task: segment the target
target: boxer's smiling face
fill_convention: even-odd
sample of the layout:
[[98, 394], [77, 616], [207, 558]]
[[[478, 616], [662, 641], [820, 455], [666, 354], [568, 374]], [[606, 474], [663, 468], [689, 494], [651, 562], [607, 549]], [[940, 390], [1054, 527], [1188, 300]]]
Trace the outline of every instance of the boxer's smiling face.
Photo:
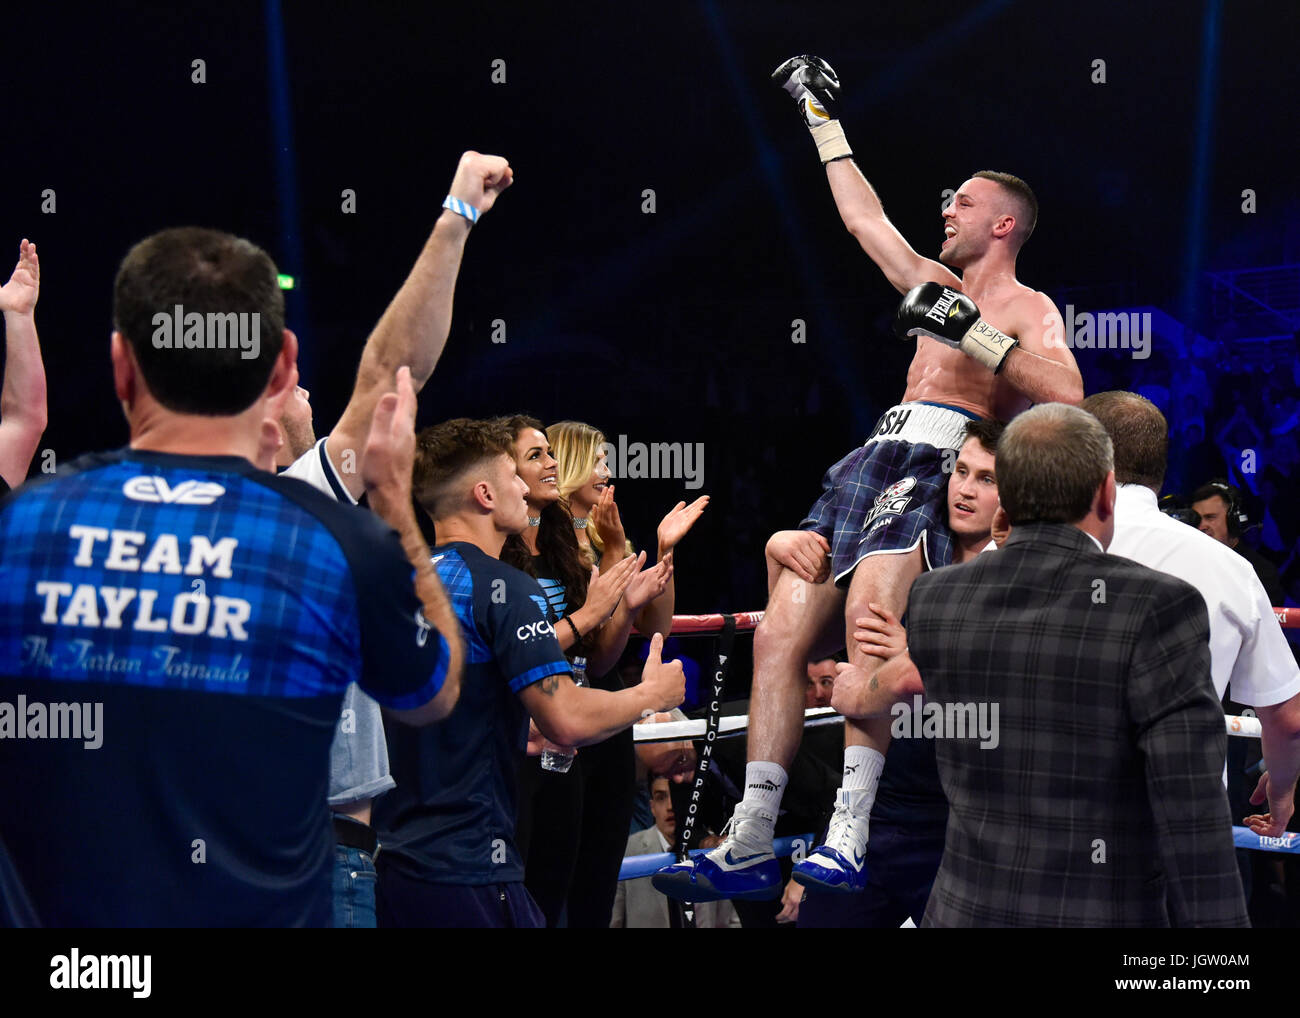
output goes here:
[[959, 536], [988, 537], [991, 530], [993, 516], [999, 504], [996, 477], [994, 471], [995, 456], [985, 449], [978, 439], [972, 438], [966, 441], [960, 451], [948, 483], [948, 514], [950, 531]]
[[993, 181], [983, 178], [971, 178], [961, 184], [943, 215], [945, 238], [941, 246], [939, 259], [942, 263], [960, 268], [970, 264], [984, 253], [988, 245], [993, 225], [997, 218], [995, 206], [1000, 186]]

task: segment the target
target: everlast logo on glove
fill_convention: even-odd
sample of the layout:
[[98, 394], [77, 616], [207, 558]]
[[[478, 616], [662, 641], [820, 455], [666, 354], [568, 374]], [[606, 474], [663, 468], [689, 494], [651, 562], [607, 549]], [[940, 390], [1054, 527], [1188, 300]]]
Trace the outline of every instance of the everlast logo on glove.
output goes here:
[[928, 281], [913, 288], [904, 298], [895, 316], [895, 332], [902, 338], [918, 335], [926, 336], [958, 350], [987, 367], [996, 374], [1019, 341], [1004, 334], [980, 318], [979, 309], [971, 299], [960, 292], [933, 281]]
[[944, 287], [941, 295], [932, 308], [924, 316], [942, 324], [949, 315], [949, 310], [960, 295], [957, 291]]

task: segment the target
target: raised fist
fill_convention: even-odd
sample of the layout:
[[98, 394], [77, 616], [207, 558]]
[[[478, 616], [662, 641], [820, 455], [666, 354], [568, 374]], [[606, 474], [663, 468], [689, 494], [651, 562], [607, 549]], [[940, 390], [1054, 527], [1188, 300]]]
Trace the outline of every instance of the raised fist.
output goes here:
[[837, 118], [833, 102], [838, 98], [840, 86], [835, 70], [825, 61], [813, 55], [801, 55], [788, 59], [774, 71], [771, 77], [795, 99], [809, 127], [816, 127]]
[[490, 210], [497, 198], [513, 181], [513, 172], [505, 158], [468, 151], [462, 155], [449, 190], [450, 195], [475, 207], [481, 214]]

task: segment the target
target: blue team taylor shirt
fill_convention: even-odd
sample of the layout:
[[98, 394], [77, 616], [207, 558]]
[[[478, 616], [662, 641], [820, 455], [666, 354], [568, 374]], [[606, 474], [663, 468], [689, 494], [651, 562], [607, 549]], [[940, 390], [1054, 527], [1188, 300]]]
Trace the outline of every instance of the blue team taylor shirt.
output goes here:
[[302, 482], [265, 473], [238, 457], [200, 457], [124, 450], [82, 458], [47, 482], [27, 486], [0, 502], [0, 833], [42, 923], [53, 926], [190, 925], [330, 925], [332, 838], [326, 805], [329, 751], [345, 687], [354, 680], [382, 704], [404, 710], [425, 704], [442, 688], [447, 646], [423, 619], [398, 537], [369, 512], [339, 505]]
[[387, 725], [389, 756], [396, 787], [376, 802], [373, 815], [382, 845], [381, 859], [408, 876], [430, 882], [472, 886], [523, 881], [525, 867], [514, 842], [517, 808], [517, 768], [526, 748], [528, 717], [518, 693], [547, 676], [572, 672], [547, 619], [547, 602], [536, 580], [467, 543], [452, 542], [434, 549], [434, 564], [460, 624], [466, 646], [460, 698], [452, 714], [441, 723], [417, 730], [403, 725]]

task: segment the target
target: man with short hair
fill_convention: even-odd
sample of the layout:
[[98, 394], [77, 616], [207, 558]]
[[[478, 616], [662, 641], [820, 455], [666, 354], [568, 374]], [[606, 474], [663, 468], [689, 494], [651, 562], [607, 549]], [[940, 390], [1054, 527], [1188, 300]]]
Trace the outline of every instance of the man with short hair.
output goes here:
[[[308, 390], [298, 385], [286, 400], [279, 421], [285, 440], [276, 457], [284, 475], [300, 478], [346, 505], [356, 505], [362, 496], [360, 450], [377, 402], [389, 386], [398, 365], [409, 365], [413, 389], [419, 393], [432, 374], [449, 334], [455, 285], [465, 244], [472, 226], [513, 182], [513, 172], [504, 158], [470, 151], [462, 154], [441, 213], [412, 270], [367, 339], [349, 402], [336, 426], [319, 441], [315, 438]], [[373, 860], [379, 846], [370, 818], [374, 799], [393, 787], [379, 704], [353, 683], [346, 692], [331, 751], [329, 801], [337, 843], [335, 875], [335, 927], [374, 927], [375, 919]]]
[[1189, 498], [1192, 507], [1201, 517], [1200, 530], [1233, 551], [1248, 562], [1266, 591], [1271, 606], [1281, 606], [1285, 597], [1277, 567], [1248, 544], [1240, 540], [1245, 524], [1240, 491], [1221, 480], [1213, 480], [1196, 489]]
[[918, 578], [910, 594], [908, 649], [930, 701], [948, 712], [998, 705], [996, 746], [949, 731], [935, 741], [939, 773], [950, 807], [945, 851], [924, 920], [926, 926], [1247, 926], [1221, 772], [1227, 743], [1222, 711], [1211, 680], [1208, 618], [1203, 598], [1186, 582], [1104, 552], [1115, 531], [1115, 480], [1111, 442], [1097, 419], [1076, 407], [1045, 403], [1011, 422], [999, 443], [996, 464], [1000, 501], [1013, 529], [1001, 551]]
[[[862, 894], [824, 894], [812, 883], [798, 913], [801, 928], [893, 928], [922, 919], [943, 852], [949, 807], [939, 780], [933, 741], [909, 736], [892, 740], [871, 814], [873, 837], [867, 842], [864, 866], [868, 878]], [[969, 562], [988, 547], [993, 518], [999, 506], [995, 460], [998, 442], [1005, 426], [996, 421], [972, 421], [948, 482], [947, 523], [955, 545], [954, 561]], [[907, 630], [888, 610], [878, 605], [879, 611], [856, 621], [855, 641], [878, 661], [876, 673], [908, 663]], [[854, 713], [848, 699], [854, 673], [851, 669], [842, 694], [831, 706]]]
[[1300, 671], [1273, 613], [1269, 597], [1248, 562], [1208, 535], [1162, 514], [1157, 507], [1157, 497], [1164, 478], [1168, 448], [1168, 425], [1160, 410], [1136, 392], [1109, 391], [1088, 396], [1081, 406], [1100, 421], [1113, 442], [1117, 493], [1114, 537], [1107, 551], [1187, 581], [1199, 591], [1209, 611], [1211, 673], [1216, 695], [1222, 700], [1231, 683], [1231, 699], [1256, 708], [1262, 728], [1262, 749], [1269, 766], [1269, 820], [1250, 824], [1262, 834], [1280, 836], [1292, 814], [1294, 789], [1300, 770]]
[[[610, 924], [611, 928], [673, 928], [683, 926], [678, 904], [667, 899], [653, 888], [649, 876], [618, 881]], [[669, 853], [675, 844], [677, 825], [671, 794], [672, 783], [667, 775], [653, 774], [647, 778], [654, 825], [629, 836], [624, 857]], [[735, 924], [735, 912], [729, 902], [714, 902], [701, 905], [695, 912], [694, 925], [699, 928], [724, 928]]]
[[[499, 422], [454, 419], [420, 432], [414, 475], [415, 495], [437, 530], [434, 564], [448, 591], [468, 647], [463, 698], [446, 723], [423, 731], [392, 725], [386, 733], [396, 786], [375, 804], [374, 815], [384, 848], [377, 859], [379, 926], [542, 927], [545, 919], [523, 884], [524, 866], [514, 840], [517, 804], [517, 768], [526, 748], [529, 715], [545, 737], [562, 746], [580, 746], [598, 742], [651, 714], [678, 706], [686, 695], [681, 662], [661, 662], [662, 635], [654, 635], [640, 684], [617, 692], [576, 685], [548, 617], [548, 603], [536, 579], [498, 560], [507, 536], [523, 532], [528, 523], [527, 486], [517, 473], [513, 434]], [[645, 555], [626, 558], [612, 569], [617, 578], [641, 567]]]
[[817, 661], [810, 661], [807, 666], [807, 682], [804, 705], [806, 709], [822, 708], [830, 706], [837, 662], [833, 656]]
[[[945, 236], [937, 261], [920, 256], [889, 221], [875, 192], [856, 165], [831, 101], [840, 86], [831, 67], [817, 57], [799, 56], [782, 64], [772, 77], [794, 98], [815, 142], [842, 222], [893, 286], [905, 295], [894, 320], [898, 335], [919, 337], [901, 403], [884, 414], [866, 443], [829, 469], [823, 492], [798, 531], [780, 533], [768, 543], [770, 599], [754, 640], [754, 672], [744, 797], [734, 813], [730, 836], [717, 850], [660, 871], [654, 884], [666, 894], [699, 902], [720, 897], [767, 899], [781, 895], [781, 870], [772, 850], [774, 826], [802, 730], [802, 692], [805, 664], [847, 644], [851, 659], [868, 664], [850, 636], [855, 622], [878, 603], [900, 617], [906, 609], [908, 589], [924, 568], [946, 565], [952, 555], [942, 528], [946, 477], [971, 418], [1009, 419], [1033, 403], [1058, 400], [1076, 403], [1083, 397], [1082, 381], [1067, 343], [1060, 342], [1061, 316], [1048, 296], [1017, 281], [1015, 261], [1037, 218], [1037, 203], [1027, 183], [1009, 174], [984, 170], [963, 183], [942, 213]], [[867, 821], [891, 736], [887, 720], [846, 723], [844, 766], [835, 835], [795, 867], [803, 876], [830, 889], [861, 889], [865, 876], [860, 864], [868, 837]], [[829, 568], [809, 571], [807, 561], [829, 555]]]
[[[379, 399], [363, 454], [362, 478], [375, 516], [342, 508], [298, 480], [273, 476], [257, 466], [296, 374], [297, 339], [284, 325], [283, 299], [272, 259], [246, 240], [210, 229], [164, 229], [131, 248], [116, 275], [111, 353], [115, 388], [131, 429], [129, 448], [86, 456], [0, 504], [0, 690], [27, 710], [0, 702], [0, 770], [24, 779], [0, 782], [0, 833], [41, 923], [54, 926], [330, 926], [332, 836], [325, 806], [329, 747], [344, 690], [354, 680], [408, 724], [426, 724], [449, 714], [459, 693], [460, 635], [417, 528], [409, 497], [415, 403], [407, 370], [397, 371], [397, 393]], [[174, 313], [186, 323], [185, 343], [169, 343], [154, 327]], [[213, 322], [242, 321], [238, 345]]]

